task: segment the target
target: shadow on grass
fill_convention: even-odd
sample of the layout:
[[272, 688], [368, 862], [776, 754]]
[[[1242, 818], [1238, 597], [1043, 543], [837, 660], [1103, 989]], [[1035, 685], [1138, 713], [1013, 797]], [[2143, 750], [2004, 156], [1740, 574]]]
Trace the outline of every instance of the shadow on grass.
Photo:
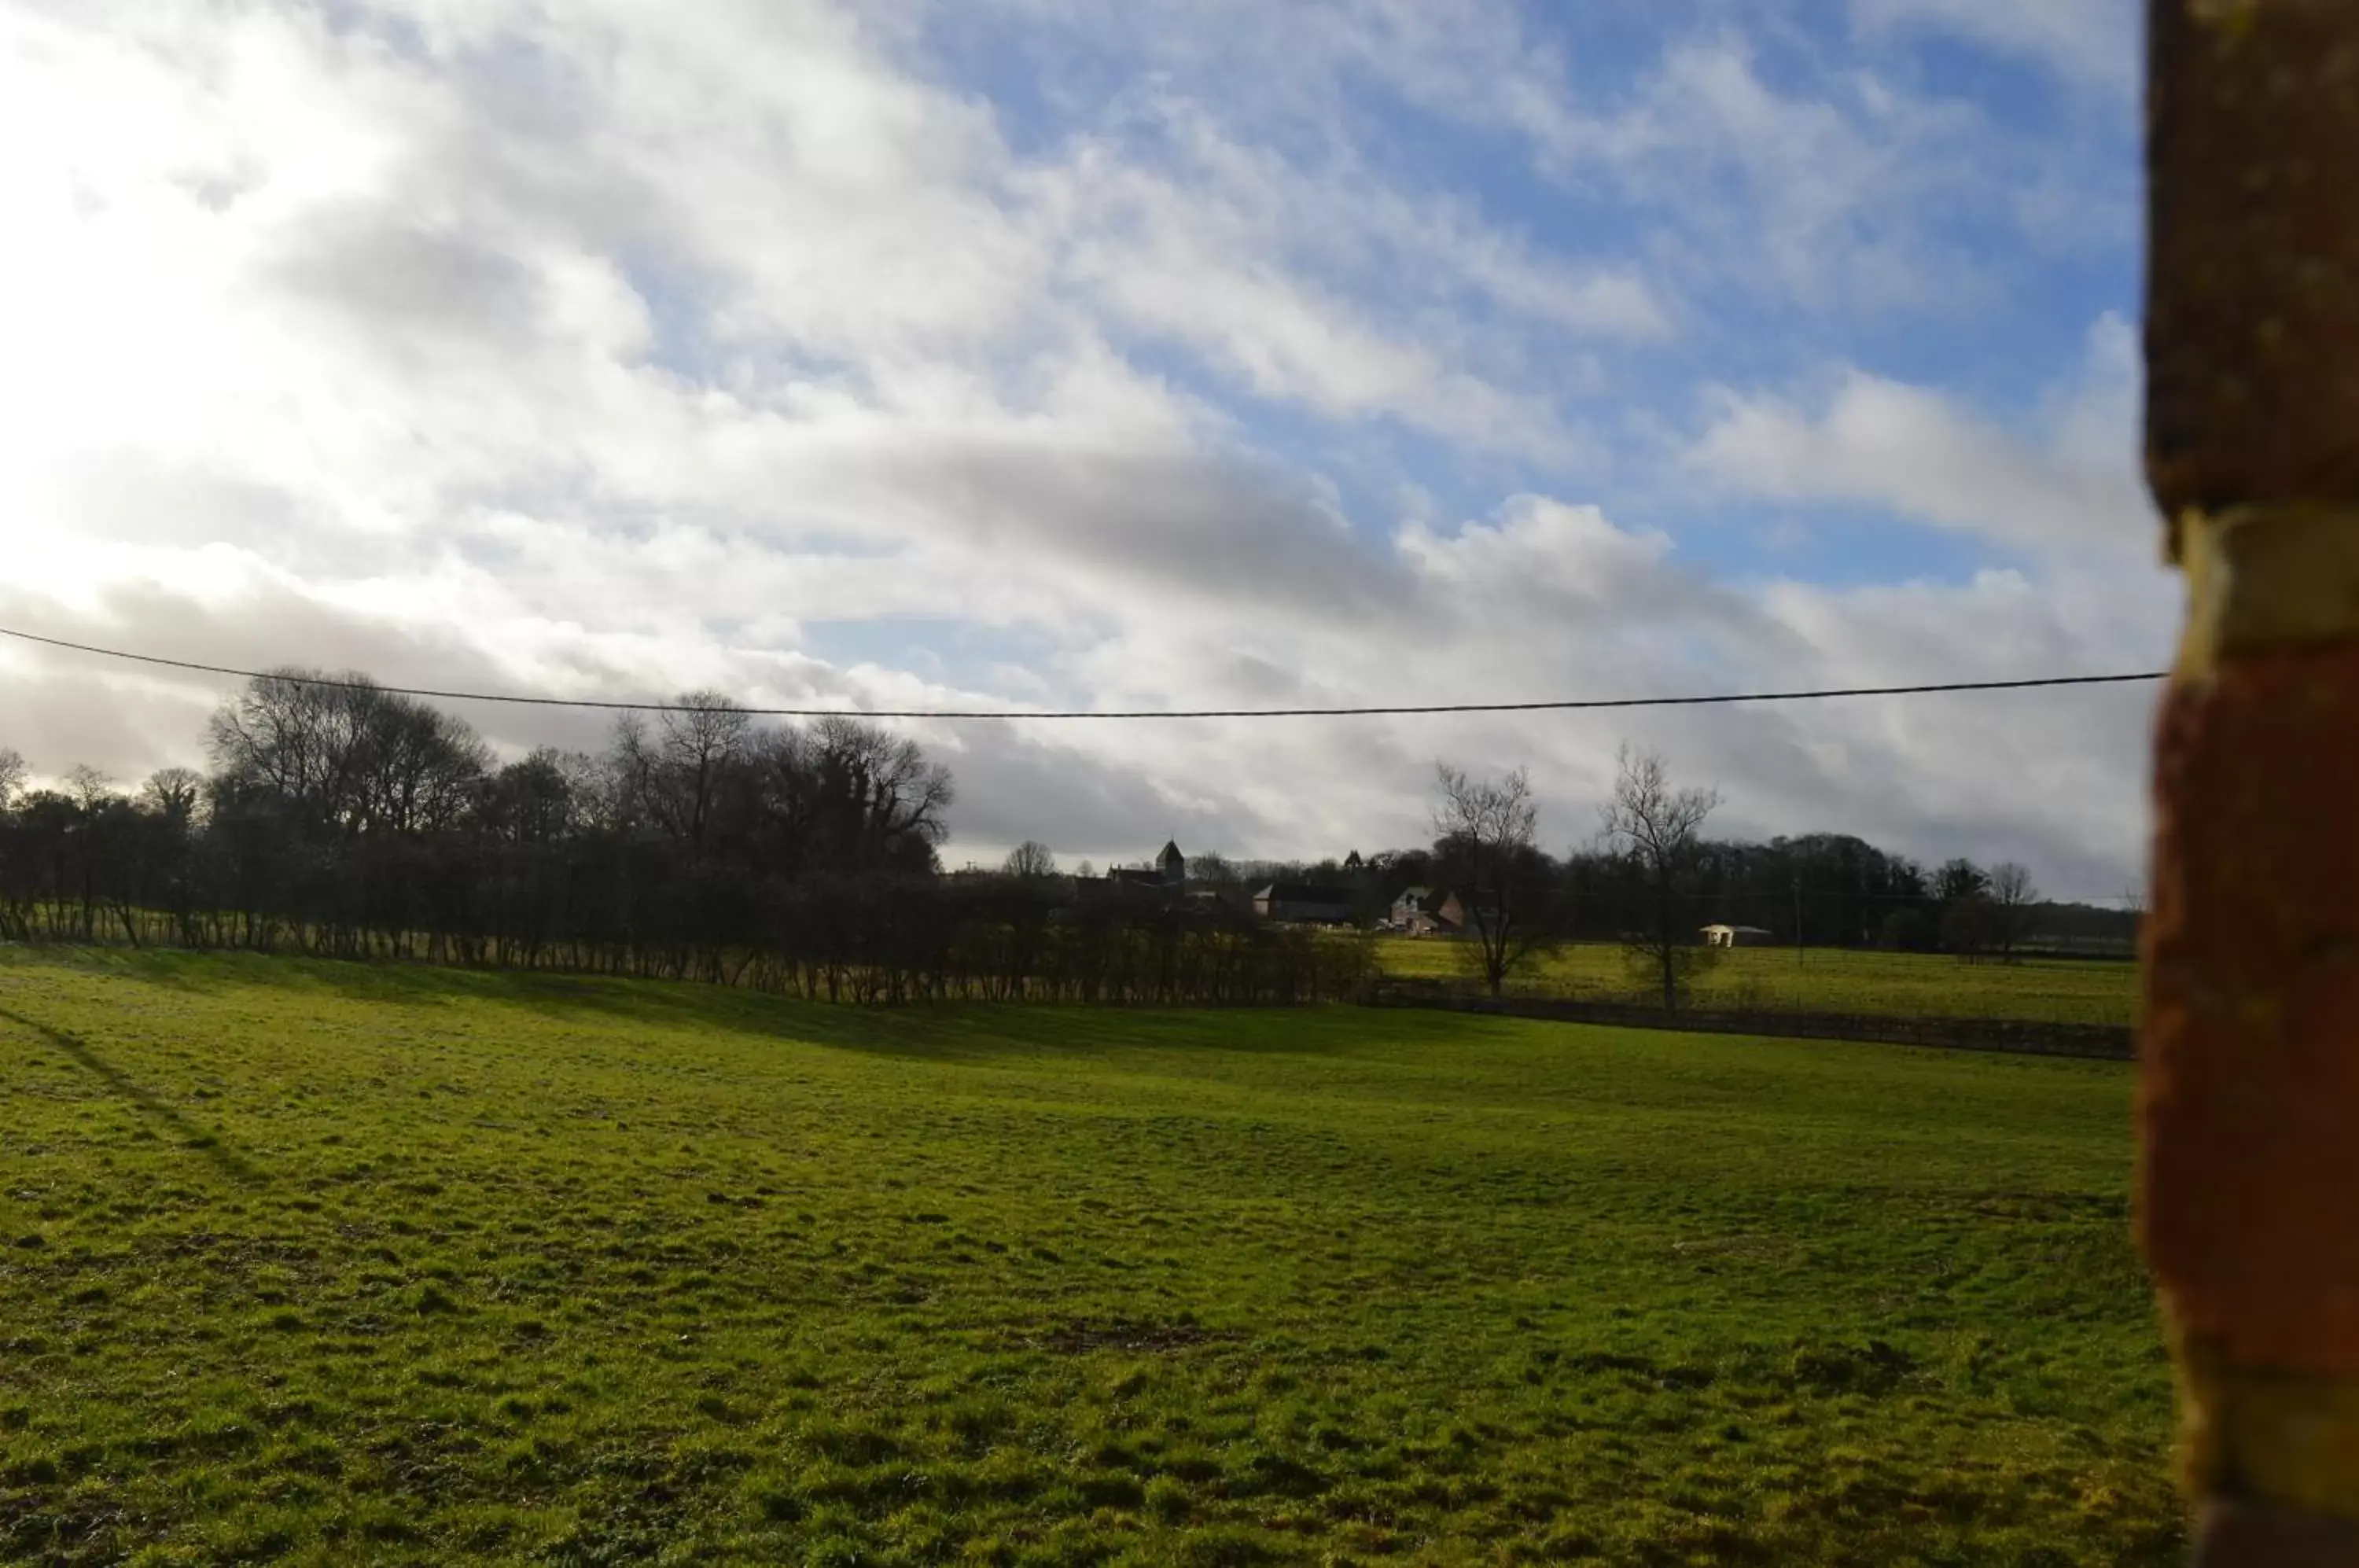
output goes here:
[[1045, 1003], [943, 1003], [878, 1007], [816, 1002], [704, 983], [506, 970], [474, 970], [409, 961], [355, 961], [243, 953], [82, 951], [75, 958], [82, 966], [196, 996], [261, 986], [372, 1004], [422, 1007], [483, 1005], [519, 1007], [552, 1020], [635, 1024], [665, 1030], [729, 1032], [887, 1056], [950, 1062], [1025, 1056], [1102, 1057], [1125, 1051], [1159, 1049], [1318, 1056], [1338, 1056], [1375, 1042], [1475, 1044], [1484, 1034], [1514, 1034], [1513, 1025], [1471, 1017], [1348, 1007], [1197, 1008]]
[[0, 1018], [17, 1024], [44, 1039], [125, 1101], [179, 1136], [186, 1147], [201, 1151], [227, 1174], [243, 1182], [259, 1182], [263, 1174], [239, 1152], [223, 1143], [219, 1134], [195, 1122], [103, 1058], [82, 1038], [5, 1007], [0, 1009]]

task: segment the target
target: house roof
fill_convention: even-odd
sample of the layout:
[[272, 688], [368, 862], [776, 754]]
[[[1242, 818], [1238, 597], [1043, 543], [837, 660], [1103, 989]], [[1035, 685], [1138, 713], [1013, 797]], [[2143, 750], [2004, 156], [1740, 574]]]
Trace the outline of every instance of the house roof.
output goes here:
[[1352, 893], [1348, 888], [1310, 884], [1274, 884], [1264, 887], [1253, 896], [1258, 900], [1291, 903], [1348, 905], [1352, 900]]
[[1169, 840], [1158, 856], [1158, 866], [1176, 860], [1184, 861], [1186, 857], [1176, 844], [1176, 840]]
[[1419, 887], [1407, 889], [1394, 902], [1412, 901], [1424, 911], [1431, 912], [1454, 899], [1471, 907], [1472, 901], [1458, 893], [1455, 888]]

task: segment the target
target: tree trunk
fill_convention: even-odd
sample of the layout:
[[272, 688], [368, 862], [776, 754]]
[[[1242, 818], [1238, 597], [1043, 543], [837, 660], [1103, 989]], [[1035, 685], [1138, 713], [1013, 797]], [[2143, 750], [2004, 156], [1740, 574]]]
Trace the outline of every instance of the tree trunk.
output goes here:
[[1674, 942], [1674, 923], [1677, 918], [1673, 890], [1667, 868], [1658, 871], [1657, 888], [1658, 946], [1664, 1008], [1667, 1015], [1677, 1012], [1677, 953]]

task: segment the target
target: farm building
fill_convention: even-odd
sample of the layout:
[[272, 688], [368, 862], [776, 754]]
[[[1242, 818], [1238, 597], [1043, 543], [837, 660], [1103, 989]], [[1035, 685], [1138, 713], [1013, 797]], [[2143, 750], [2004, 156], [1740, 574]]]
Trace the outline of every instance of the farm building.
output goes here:
[[1410, 887], [1394, 900], [1388, 919], [1392, 929], [1415, 936], [1462, 936], [1480, 929], [1499, 930], [1501, 918], [1498, 909], [1493, 904], [1472, 905], [1454, 890]]
[[1388, 918], [1393, 928], [1415, 935], [1454, 934], [1464, 926], [1467, 912], [1456, 893], [1419, 886], [1405, 889], [1392, 903]]
[[1701, 928], [1701, 933], [1706, 946], [1723, 948], [1745, 947], [1769, 944], [1774, 940], [1773, 933], [1763, 928], [1746, 925], [1713, 924]]
[[1252, 903], [1256, 916], [1277, 922], [1316, 924], [1350, 924], [1353, 920], [1353, 894], [1349, 888], [1311, 884], [1272, 883], [1255, 893]]
[[1175, 841], [1168, 841], [1152, 866], [1140, 867], [1109, 867], [1105, 874], [1106, 881], [1177, 890], [1185, 887], [1187, 861]]

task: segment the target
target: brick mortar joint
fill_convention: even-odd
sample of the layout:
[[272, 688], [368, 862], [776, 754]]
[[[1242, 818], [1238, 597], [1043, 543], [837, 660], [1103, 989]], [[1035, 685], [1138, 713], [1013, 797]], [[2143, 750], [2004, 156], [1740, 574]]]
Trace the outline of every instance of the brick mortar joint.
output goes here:
[[2175, 674], [2181, 680], [2202, 679], [2234, 659], [2279, 650], [2359, 640], [2359, 506], [2305, 504], [2185, 509], [2174, 521], [2173, 551], [2188, 580], [2188, 611]]

